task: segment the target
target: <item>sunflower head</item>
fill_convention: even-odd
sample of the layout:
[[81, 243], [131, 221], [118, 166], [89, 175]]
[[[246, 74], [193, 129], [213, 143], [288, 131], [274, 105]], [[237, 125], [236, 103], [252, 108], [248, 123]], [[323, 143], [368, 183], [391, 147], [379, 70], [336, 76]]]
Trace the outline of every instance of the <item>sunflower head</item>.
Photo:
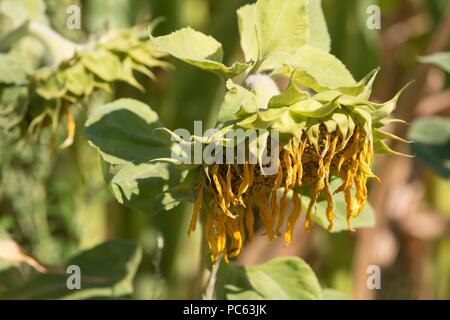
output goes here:
[[[222, 253], [226, 259], [239, 255], [246, 240], [252, 241], [255, 231], [255, 221], [260, 221], [269, 240], [282, 236], [286, 244], [291, 243], [294, 227], [303, 211], [305, 215], [304, 227], [309, 230], [312, 226], [311, 216], [315, 214], [317, 201], [322, 198], [327, 202], [326, 211], [328, 229], [332, 231], [335, 212], [334, 194], [343, 193], [346, 205], [346, 217], [349, 230], [353, 230], [350, 221], [361, 214], [367, 202], [367, 183], [369, 179], [380, 180], [370, 169], [374, 152], [392, 152], [382, 140], [386, 138], [402, 139], [379, 130], [384, 124], [394, 121], [387, 118], [395, 107], [398, 95], [388, 102], [381, 104], [371, 102], [364, 97], [370, 90], [376, 72], [371, 73], [353, 89], [360, 95], [351, 95], [333, 90], [312, 93], [301, 87], [294, 70], [290, 83], [284, 91], [270, 97], [266, 106], [259, 105], [265, 99], [258, 99], [258, 91], [264, 83], [253, 84], [247, 88], [228, 82], [228, 91], [223, 108], [228, 114], [222, 112], [214, 135], [207, 138], [194, 137], [193, 141], [207, 145], [216, 144], [215, 161], [201, 164], [196, 184], [197, 196], [192, 219], [189, 229], [189, 234], [195, 230], [200, 213], [204, 212], [205, 232], [211, 251], [211, 258], [214, 263]], [[264, 154], [273, 160], [272, 170], [267, 170], [267, 163], [263, 162]], [[331, 183], [334, 179], [339, 181], [339, 188], [331, 189]], [[302, 195], [308, 195], [309, 201], [302, 204]], [[230, 113], [230, 104], [239, 101], [234, 107], [235, 111]], [[242, 137], [236, 137], [235, 132], [246, 132]], [[254, 130], [255, 135], [249, 135], [247, 130]], [[270, 78], [261, 76], [266, 84]], [[234, 156], [228, 157], [230, 147]]]
[[55, 41], [54, 37], [68, 46], [69, 50], [49, 65], [33, 71], [29, 77], [28, 90], [32, 98], [27, 109], [27, 114], [24, 120], [31, 119], [28, 124], [28, 132], [38, 137], [44, 128], [51, 124], [54, 132], [65, 115], [67, 122], [67, 138], [61, 146], [63, 148], [70, 146], [73, 141], [75, 130], [75, 120], [71, 110], [73, 105], [86, 105], [95, 92], [102, 92], [113, 93], [113, 83], [120, 81], [125, 82], [143, 92], [145, 88], [136, 80], [136, 74], [140, 73], [155, 81], [156, 77], [152, 70], [156, 68], [170, 68], [170, 64], [160, 59], [167, 54], [156, 51], [142, 27], [136, 27], [131, 29], [111, 30], [81, 45], [72, 44], [60, 36], [55, 36], [53, 31], [44, 26], [39, 27], [44, 29], [41, 35], [43, 43], [53, 43], [52, 48], [61, 48], [62, 44]]

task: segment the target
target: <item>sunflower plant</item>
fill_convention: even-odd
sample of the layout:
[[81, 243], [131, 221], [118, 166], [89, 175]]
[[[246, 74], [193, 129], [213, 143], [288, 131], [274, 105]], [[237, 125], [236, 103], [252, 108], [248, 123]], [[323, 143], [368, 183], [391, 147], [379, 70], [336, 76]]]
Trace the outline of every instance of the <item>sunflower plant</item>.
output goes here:
[[[160, 59], [166, 54], [156, 51], [146, 35], [146, 29], [142, 26], [126, 29], [113, 29], [94, 35], [84, 43], [75, 43], [63, 37], [45, 23], [27, 20], [7, 32], [0, 38], [0, 104], [2, 111], [0, 122], [0, 133], [7, 138], [15, 131], [20, 131], [19, 136], [23, 138], [29, 136], [39, 137], [45, 128], [52, 127], [52, 140], [54, 140], [59, 124], [65, 120], [66, 124], [67, 137], [59, 146], [65, 149], [72, 144], [75, 133], [75, 121], [73, 109], [78, 106], [86, 106], [95, 92], [113, 93], [113, 84], [119, 81], [125, 82], [143, 92], [145, 88], [136, 80], [136, 72], [143, 74], [153, 80], [157, 79], [151, 69], [158, 68], [169, 68], [168, 64]], [[33, 46], [42, 50], [35, 49], [35, 55], [31, 59], [28, 46]], [[150, 29], [156, 24], [150, 24]]]
[[[240, 255], [246, 244], [262, 232], [270, 241], [281, 236], [286, 245], [302, 239], [293, 239], [293, 232], [303, 212], [305, 229], [312, 229], [313, 221], [331, 232], [374, 226], [374, 215], [368, 203], [368, 183], [381, 183], [372, 168], [374, 153], [400, 154], [386, 145], [387, 138], [408, 142], [383, 130], [384, 125], [403, 121], [389, 117], [395, 108], [401, 92], [385, 103], [379, 103], [369, 100], [378, 68], [357, 82], [340, 60], [330, 53], [330, 38], [319, 1], [260, 0], [237, 10], [243, 60], [229, 64], [223, 63], [223, 46], [212, 37], [187, 27], [163, 36], [149, 36], [156, 49], [198, 68], [217, 74], [224, 79], [226, 91], [212, 134], [183, 136], [178, 130], [165, 129], [156, 114], [147, 106], [137, 101], [126, 99], [116, 101], [93, 111], [86, 125], [86, 132], [91, 144], [100, 152], [107, 184], [119, 202], [146, 212], [155, 212], [172, 208], [181, 202], [192, 202], [194, 206], [191, 223], [187, 227], [189, 235], [195, 231], [199, 223], [203, 224], [204, 236], [209, 246], [211, 262], [215, 264], [222, 256], [226, 262]], [[215, 161], [190, 161], [193, 149], [205, 150], [212, 145], [216, 148]], [[239, 130], [255, 130], [256, 136], [230, 139], [229, 134]], [[267, 172], [263, 154], [270, 154], [275, 160], [274, 170]], [[226, 150], [244, 148], [239, 161], [236, 154], [225, 162]]]

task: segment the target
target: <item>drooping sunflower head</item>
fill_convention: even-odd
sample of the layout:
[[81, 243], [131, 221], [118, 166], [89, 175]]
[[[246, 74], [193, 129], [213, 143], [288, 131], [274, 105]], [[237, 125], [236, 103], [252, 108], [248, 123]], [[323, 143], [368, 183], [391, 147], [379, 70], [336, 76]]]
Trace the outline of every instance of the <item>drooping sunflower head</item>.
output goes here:
[[[260, 221], [269, 240], [282, 236], [286, 244], [291, 243], [295, 224], [304, 210], [305, 216], [304, 227], [309, 230], [312, 226], [311, 218], [315, 213], [318, 199], [326, 200], [326, 214], [328, 221], [328, 229], [332, 231], [335, 211], [334, 194], [343, 193], [346, 205], [346, 216], [348, 228], [352, 231], [351, 220], [361, 214], [367, 202], [367, 183], [369, 179], [379, 180], [371, 169], [374, 151], [393, 153], [382, 140], [386, 138], [398, 138], [379, 129], [382, 125], [397, 120], [386, 120], [395, 107], [398, 96], [383, 104], [373, 103], [364, 98], [364, 89], [368, 89], [375, 74], [371, 74], [359, 84], [360, 95], [350, 95], [336, 91], [326, 91], [313, 95], [299, 88], [294, 76], [285, 91], [272, 96], [266, 106], [261, 107], [255, 88], [248, 90], [231, 82], [228, 83], [228, 93], [223, 108], [228, 114], [221, 113], [222, 121], [218, 123], [218, 134], [202, 141], [206, 143], [216, 142], [220, 144], [221, 154], [213, 164], [203, 164], [198, 178], [196, 202], [188, 234], [194, 231], [200, 214], [204, 212], [205, 232], [211, 251], [211, 258], [214, 263], [222, 253], [226, 260], [240, 254], [246, 240], [252, 241], [256, 227], [255, 221]], [[237, 149], [244, 143], [245, 152], [239, 163], [237, 155], [230, 159], [224, 156], [231, 140], [226, 138], [229, 131], [246, 130], [257, 130], [257, 148], [252, 147], [251, 139], [241, 139], [232, 146]], [[262, 153], [274, 158], [274, 169], [269, 174], [262, 160]], [[331, 185], [332, 180], [339, 180], [339, 187], [332, 190]], [[302, 195], [307, 195], [310, 200], [302, 204]], [[238, 101], [232, 109], [228, 104]], [[272, 139], [276, 132], [278, 139]], [[273, 140], [277, 143], [274, 149]]]
[[[120, 81], [125, 82], [144, 93], [145, 89], [137, 80], [136, 73], [140, 73], [155, 81], [156, 77], [152, 70], [156, 68], [170, 68], [169, 64], [161, 59], [165, 54], [156, 50], [148, 38], [143, 27], [120, 30], [111, 30], [81, 45], [75, 45], [56, 34], [45, 26], [39, 26], [42, 30], [41, 40], [45, 43], [54, 43], [54, 48], [62, 48], [64, 43], [67, 48], [50, 65], [34, 70], [27, 83], [28, 89], [32, 94], [33, 99], [27, 108], [27, 114], [23, 119], [32, 119], [28, 124], [28, 132], [39, 136], [43, 128], [50, 124], [56, 129], [65, 115], [67, 122], [67, 138], [61, 145], [62, 149], [72, 145], [75, 132], [75, 120], [71, 110], [73, 105], [85, 105], [96, 91], [112, 93], [113, 89], [113, 83]], [[157, 21], [148, 27], [153, 28]]]
[[[305, 228], [310, 229], [319, 204], [325, 201], [328, 229], [333, 230], [336, 196], [344, 196], [346, 207], [345, 212], [348, 228], [352, 229], [351, 220], [361, 214], [367, 201], [367, 183], [369, 179], [378, 180], [371, 168], [373, 154], [377, 152], [395, 153], [382, 140], [386, 138], [401, 139], [379, 129], [388, 123], [398, 121], [387, 119], [395, 108], [399, 94], [389, 101], [381, 104], [369, 101], [377, 69], [357, 83], [341, 61], [330, 53], [329, 35], [325, 24], [320, 28], [312, 27], [315, 23], [323, 20], [319, 1], [294, 1], [258, 0], [253, 4], [244, 6], [237, 11], [241, 43], [246, 63], [236, 62], [229, 67], [222, 62], [223, 52], [222, 46], [216, 39], [189, 28], [184, 28], [168, 35], [152, 38], [156, 48], [198, 68], [216, 73], [227, 79], [227, 91], [217, 121], [218, 132], [207, 137], [193, 137], [190, 143], [219, 145], [218, 156], [212, 161], [195, 162], [198, 166], [192, 171], [196, 201], [189, 233], [194, 230], [200, 217], [204, 220], [206, 237], [212, 252], [211, 257], [214, 263], [221, 254], [227, 259], [239, 255], [246, 240], [250, 241], [261, 224], [269, 240], [283, 235], [286, 243], [291, 243], [294, 227], [303, 210], [305, 214]], [[232, 143], [226, 134], [238, 130], [258, 130], [257, 136], [237, 138], [238, 143]], [[245, 151], [240, 153], [241, 157], [223, 157], [228, 149], [238, 149], [243, 143]], [[265, 154], [271, 154], [270, 171], [266, 169]], [[184, 139], [171, 133], [179, 142]], [[275, 82], [280, 77], [286, 82]], [[194, 43], [197, 50], [190, 50]]]

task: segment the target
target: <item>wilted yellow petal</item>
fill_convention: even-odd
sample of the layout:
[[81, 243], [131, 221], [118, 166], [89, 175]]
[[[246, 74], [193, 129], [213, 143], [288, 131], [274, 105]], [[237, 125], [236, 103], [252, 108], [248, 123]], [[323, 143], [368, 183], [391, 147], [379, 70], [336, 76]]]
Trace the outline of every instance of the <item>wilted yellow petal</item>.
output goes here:
[[200, 186], [198, 193], [198, 195], [194, 208], [190, 224], [188, 232], [189, 237], [193, 231], [195, 231], [198, 219], [199, 214], [202, 206], [203, 198], [203, 186]]
[[298, 194], [294, 192], [292, 200], [293, 200], [293, 208], [288, 220], [287, 230], [285, 234], [285, 244], [288, 245], [291, 243], [293, 235], [294, 228], [297, 221], [300, 215], [301, 211], [301, 200]]

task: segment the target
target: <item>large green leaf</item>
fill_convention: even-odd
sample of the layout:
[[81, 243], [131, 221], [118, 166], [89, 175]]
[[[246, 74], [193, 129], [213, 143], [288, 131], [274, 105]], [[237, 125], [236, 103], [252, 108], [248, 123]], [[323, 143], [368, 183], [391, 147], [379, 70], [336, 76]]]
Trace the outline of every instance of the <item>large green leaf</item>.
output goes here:
[[[113, 240], [101, 244], [91, 249], [82, 252], [68, 261], [63, 268], [51, 269], [49, 273], [36, 274], [27, 282], [21, 286], [10, 290], [0, 296], [3, 299], [81, 299], [115, 297], [122, 297], [131, 294], [133, 290], [132, 282], [135, 275], [141, 259], [141, 250], [136, 243], [128, 241], [118, 240]], [[66, 268], [71, 265], [75, 265], [79, 267], [81, 272], [81, 290], [70, 290], [67, 286], [67, 282], [70, 275], [66, 273]]]
[[419, 58], [419, 61], [425, 63], [431, 63], [436, 65], [440, 67], [447, 72], [450, 73], [450, 52], [440, 52], [428, 56], [422, 57]]
[[135, 164], [147, 163], [156, 158], [165, 158], [170, 157], [170, 141], [156, 135], [154, 129], [163, 127], [156, 113], [150, 107], [143, 103], [132, 99], [121, 99], [114, 102], [95, 108], [90, 115], [86, 123], [85, 132], [91, 145], [96, 148], [105, 161], [112, 164], [127, 164], [131, 162]]
[[422, 162], [433, 169], [438, 174], [445, 178], [450, 179], [450, 119], [441, 117], [427, 117], [414, 121], [408, 134], [408, 138], [413, 141], [411, 148], [412, 153]]
[[288, 257], [284, 258], [278, 258], [258, 266], [247, 267], [246, 272], [248, 279], [257, 292], [261, 294], [267, 299], [316, 299], [320, 298], [320, 286], [317, 278], [311, 268], [301, 259], [294, 257]]
[[189, 28], [184, 28], [165, 36], [155, 37], [151, 37], [153, 43], [158, 50], [165, 52], [183, 61], [199, 68], [219, 74], [228, 77], [233, 77], [245, 71], [250, 66], [247, 64], [235, 63], [230, 67], [226, 66], [222, 63], [223, 53], [222, 45], [212, 37]]
[[303, 0], [258, 0], [256, 5], [257, 9], [257, 27], [260, 46], [260, 58], [262, 59], [272, 54], [280, 52], [292, 52], [306, 43], [307, 43], [309, 34], [308, 29], [307, 1]]
[[119, 203], [145, 213], [155, 214], [164, 210], [169, 210], [178, 205], [180, 194], [175, 194], [171, 191], [179, 185], [183, 177], [183, 171], [168, 163], [157, 162], [148, 164], [140, 164], [136, 165], [132, 163], [124, 165], [111, 165], [104, 162], [104, 175], [110, 190], [113, 194]]
[[316, 47], [329, 52], [331, 48], [331, 41], [327, 25], [322, 8], [321, 4], [322, 0], [311, 0], [308, 2], [309, 34], [310, 34], [308, 42], [309, 45]]
[[295, 74], [295, 80], [305, 86], [318, 92], [330, 89], [337, 89], [343, 87], [351, 87], [356, 85], [356, 82], [351, 74], [340, 60], [339, 60], [334, 56], [322, 50], [308, 45], [306, 45], [297, 50], [294, 55], [285, 60], [285, 64], [289, 67], [287, 71], [287, 75], [291, 75], [293, 70], [297, 70]]
[[163, 210], [168, 210], [179, 204], [179, 198], [186, 195], [170, 192], [179, 185], [183, 177], [182, 170], [168, 163], [156, 162], [150, 162], [157, 158], [171, 158], [170, 140], [155, 135], [155, 129], [163, 127], [156, 113], [143, 103], [129, 99], [121, 99], [112, 103], [96, 108], [89, 117], [86, 123], [86, 134], [90, 143], [100, 154], [102, 158], [104, 176], [110, 190], [119, 203], [146, 213], [157, 213]]
[[216, 286], [218, 298], [237, 299], [266, 299], [279, 300], [283, 299], [302, 300], [321, 299], [321, 288], [318, 279], [309, 265], [298, 257], [285, 257], [274, 259], [268, 262], [254, 266], [240, 266], [232, 264], [223, 266], [219, 273], [219, 278]]

